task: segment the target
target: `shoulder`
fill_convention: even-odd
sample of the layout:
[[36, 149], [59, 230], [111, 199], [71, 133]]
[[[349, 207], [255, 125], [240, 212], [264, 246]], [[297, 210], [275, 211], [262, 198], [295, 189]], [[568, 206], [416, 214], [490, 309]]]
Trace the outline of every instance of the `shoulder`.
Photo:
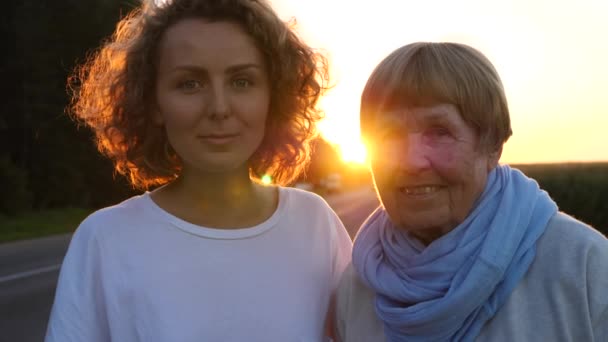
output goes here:
[[[307, 235], [315, 235], [315, 231], [323, 236], [330, 234], [328, 242], [333, 243], [337, 241], [341, 244], [351, 246], [352, 244], [343, 224], [337, 214], [329, 205], [324, 198], [315, 193], [295, 188], [281, 187], [281, 196], [285, 197], [287, 204], [285, 207], [286, 215], [282, 215], [293, 224], [303, 226]], [[331, 227], [331, 229], [326, 228]]]
[[144, 220], [147, 216], [149, 204], [148, 194], [144, 194], [129, 198], [120, 203], [100, 209], [92, 213], [81, 222], [74, 234], [74, 239], [79, 240], [86, 240], [97, 239], [101, 236], [114, 235], [112, 234], [126, 227], [132, 227], [134, 222]]
[[600, 261], [605, 264], [608, 263], [608, 239], [598, 231], [586, 224], [562, 212], [558, 212], [550, 220], [544, 233], [540, 238], [538, 242], [535, 263], [540, 264], [547, 267], [548, 274], [555, 272], [556, 276], [565, 271], [572, 273], [585, 271], [587, 267]]
[[581, 235], [579, 236], [584, 237], [586, 240], [595, 241], [599, 238], [602, 238], [602, 240], [606, 240], [605, 236], [597, 230], [585, 223], [567, 214], [562, 212], [557, 212], [551, 219], [548, 224], [548, 226], [555, 230], [559, 231], [560, 233]]
[[[123, 220], [133, 218], [136, 216], [140, 216], [149, 206], [148, 201], [150, 201], [149, 194], [142, 194], [127, 199], [117, 204], [97, 210], [87, 217], [82, 223], [86, 225], [95, 225], [101, 223], [112, 223]], [[133, 215], [136, 213], [140, 215]]]
[[365, 296], [371, 294], [371, 290], [364, 285], [357, 274], [351, 262], [347, 266], [344, 271], [339, 282], [337, 298], [338, 306], [346, 310], [349, 305], [350, 300], [359, 298], [368, 296]]
[[342, 274], [338, 287], [337, 300], [338, 311], [342, 319], [349, 317], [352, 318], [353, 315], [357, 313], [363, 313], [366, 311], [374, 312], [374, 306], [375, 292], [366, 285], [359, 276], [351, 263], [349, 263]]
[[608, 239], [601, 233], [590, 226], [562, 212], [558, 212], [552, 217], [547, 226], [545, 233], [540, 237], [538, 248], [540, 255], [549, 254], [555, 257], [567, 254], [571, 257], [573, 253], [582, 257], [588, 256], [589, 253], [596, 253], [603, 254], [603, 257], [608, 257]]
[[383, 327], [382, 323], [377, 317], [375, 311], [375, 292], [365, 285], [353, 267], [352, 263], [349, 263], [342, 275], [338, 287], [336, 298], [336, 317], [337, 333], [343, 341], [377, 341], [384, 340]]
[[281, 187], [281, 193], [289, 197], [289, 199], [300, 204], [303, 204], [312, 206], [325, 208], [325, 207], [329, 208], [329, 206], [323, 197], [313, 192], [308, 191], [300, 189], [289, 187]]
[[545, 232], [538, 242], [536, 258], [532, 267], [537, 270], [536, 274], [541, 274], [544, 281], [554, 287], [560, 288], [563, 293], [575, 293], [581, 290], [592, 318], [597, 317], [608, 310], [608, 295], [605, 290], [608, 286], [608, 273], [605, 268], [608, 263], [608, 239], [598, 231], [586, 224], [566, 214], [558, 212], [549, 222]]
[[373, 304], [375, 297], [375, 292], [366, 285], [361, 279], [351, 262], [350, 262], [345, 269], [340, 280], [338, 290], [338, 298], [344, 306], [353, 306], [354, 309], [368, 306]]
[[337, 216], [333, 209], [329, 205], [324, 198], [315, 193], [299, 189], [287, 187], [281, 187], [281, 195], [285, 197], [288, 203], [289, 211], [292, 216], [300, 213], [310, 218], [316, 217], [319, 218], [324, 217], [332, 220], [336, 220]]

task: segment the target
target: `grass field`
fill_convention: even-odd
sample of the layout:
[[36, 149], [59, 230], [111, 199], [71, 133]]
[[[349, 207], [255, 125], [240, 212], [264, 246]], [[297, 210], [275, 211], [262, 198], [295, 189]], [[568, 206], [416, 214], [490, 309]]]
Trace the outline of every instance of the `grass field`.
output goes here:
[[0, 216], [0, 243], [12, 241], [73, 232], [79, 223], [93, 210], [76, 208], [66, 208], [62, 209], [56, 209], [24, 213], [14, 217], [10, 217]]
[[547, 191], [556, 202], [561, 210], [591, 225], [608, 236], [608, 163], [572, 163], [568, 164], [548, 164], [514, 165], [530, 177], [536, 179], [542, 189]]

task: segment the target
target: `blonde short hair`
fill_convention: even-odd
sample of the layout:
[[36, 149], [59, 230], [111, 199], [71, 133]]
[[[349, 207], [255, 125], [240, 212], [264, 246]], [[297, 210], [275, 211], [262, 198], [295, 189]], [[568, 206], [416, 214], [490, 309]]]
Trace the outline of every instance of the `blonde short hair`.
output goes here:
[[361, 131], [365, 140], [374, 140], [369, 129], [376, 116], [395, 108], [405, 106], [420, 106], [441, 103], [449, 103], [457, 107], [465, 122], [475, 129], [479, 138], [478, 147], [491, 152], [499, 150], [512, 134], [508, 106], [503, 86], [499, 76], [493, 65], [481, 52], [465, 44], [443, 42], [439, 43], [417, 42], [402, 47], [396, 50], [379, 63], [369, 78], [362, 94], [360, 111]]

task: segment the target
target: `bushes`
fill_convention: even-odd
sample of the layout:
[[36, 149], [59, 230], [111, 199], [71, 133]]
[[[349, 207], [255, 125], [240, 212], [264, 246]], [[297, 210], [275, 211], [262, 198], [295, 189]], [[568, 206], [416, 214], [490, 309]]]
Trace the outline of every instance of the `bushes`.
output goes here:
[[540, 187], [548, 192], [558, 205], [560, 210], [592, 226], [608, 236], [608, 163], [574, 163], [570, 164], [545, 164], [523, 165], [513, 165], [534, 179], [539, 183]]
[[25, 170], [16, 165], [7, 157], [0, 157], [0, 189], [2, 189], [2, 196], [0, 196], [0, 213], [11, 216], [19, 212], [27, 210], [31, 207], [31, 200], [32, 196], [28, 189], [27, 178], [27, 174]]

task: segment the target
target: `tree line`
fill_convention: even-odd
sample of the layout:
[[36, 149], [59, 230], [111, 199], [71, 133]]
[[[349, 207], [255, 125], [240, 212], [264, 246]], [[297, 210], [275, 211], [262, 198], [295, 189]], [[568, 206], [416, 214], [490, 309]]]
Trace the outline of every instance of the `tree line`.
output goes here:
[[56, 0], [52, 1], [22, 0], [6, 3], [2, 12], [1, 29], [7, 45], [1, 57], [1, 84], [2, 108], [0, 112], [0, 184], [3, 190], [0, 200], [0, 214], [13, 214], [24, 210], [71, 206], [84, 207], [98, 207], [121, 199], [133, 192], [122, 178], [113, 176], [113, 166], [96, 152], [90, 131], [76, 126], [65, 113], [69, 100], [66, 83], [76, 64], [84, 60], [87, 53], [100, 44], [103, 39], [111, 34], [118, 19], [134, 6], [126, 1], [94, 0]]

